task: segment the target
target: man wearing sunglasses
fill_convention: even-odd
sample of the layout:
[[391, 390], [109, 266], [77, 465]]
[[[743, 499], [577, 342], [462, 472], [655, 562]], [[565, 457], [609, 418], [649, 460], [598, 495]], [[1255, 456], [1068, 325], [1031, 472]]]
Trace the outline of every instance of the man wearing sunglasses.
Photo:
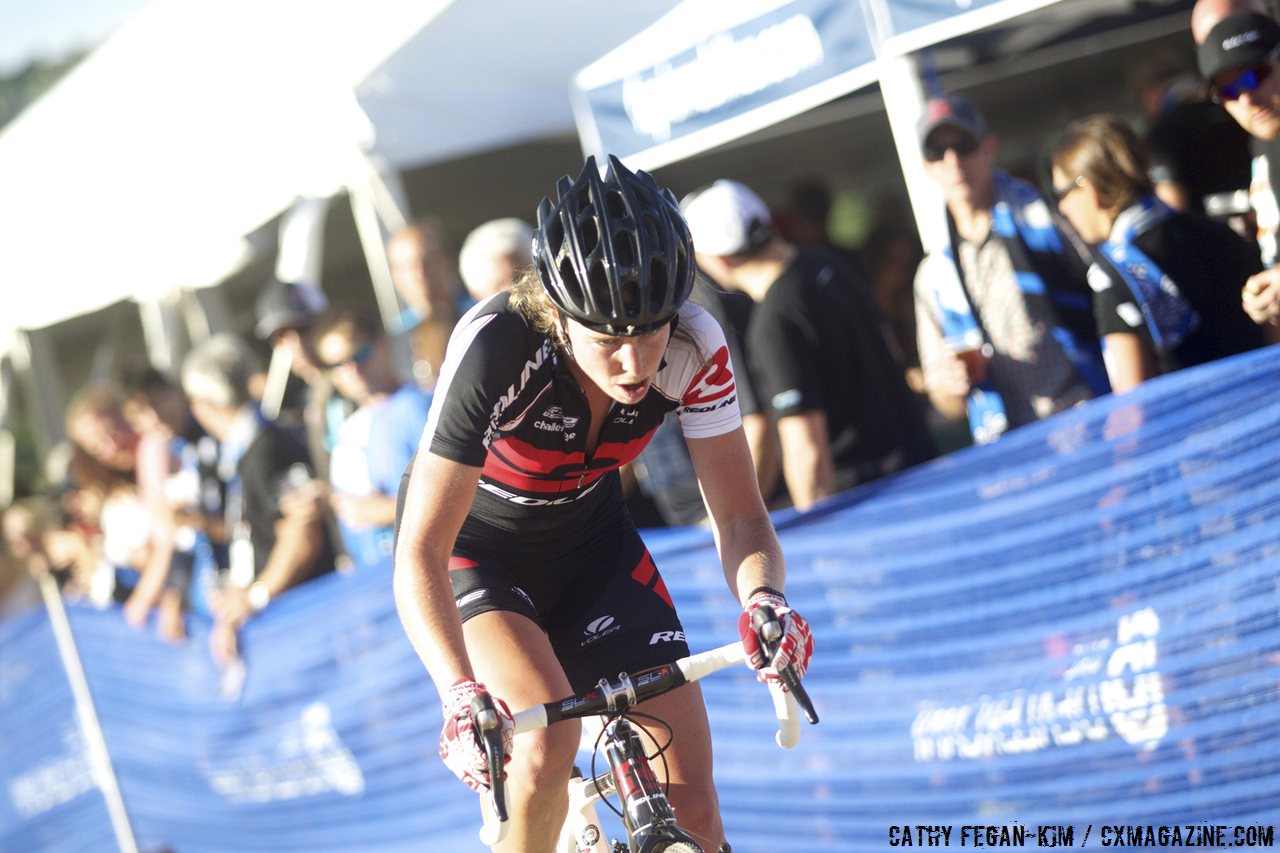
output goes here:
[[1198, 65], [1214, 99], [1250, 134], [1253, 159], [1249, 198], [1255, 215], [1259, 249], [1267, 269], [1247, 280], [1242, 291], [1243, 308], [1255, 322], [1272, 326], [1271, 341], [1280, 340], [1280, 270], [1276, 268], [1280, 215], [1273, 173], [1280, 168], [1280, 75], [1275, 73], [1280, 57], [1280, 24], [1255, 3], [1238, 0], [1199, 0], [1192, 13], [1192, 32], [1197, 44]]
[[958, 420], [967, 417], [974, 442], [992, 442], [1006, 430], [1036, 420], [1109, 390], [1092, 316], [1085, 264], [1063, 232], [1068, 228], [1034, 187], [995, 168], [997, 141], [973, 102], [960, 94], [929, 100], [918, 130], [927, 175], [940, 187], [946, 203], [950, 237], [948, 246], [927, 256], [917, 271], [915, 290], [918, 345], [926, 390], [933, 405], [943, 416]]

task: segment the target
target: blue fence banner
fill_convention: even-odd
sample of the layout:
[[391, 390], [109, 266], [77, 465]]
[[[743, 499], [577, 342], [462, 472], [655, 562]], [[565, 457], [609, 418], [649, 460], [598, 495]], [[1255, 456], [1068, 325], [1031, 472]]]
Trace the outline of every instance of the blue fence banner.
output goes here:
[[[1158, 378], [1127, 395], [1105, 398], [834, 499], [811, 513], [775, 516], [788, 561], [788, 596], [813, 625], [817, 648], [807, 683], [822, 719], [791, 752], [774, 746], [769, 698], [743, 666], [703, 681], [715, 738], [717, 787], [734, 851], [878, 851], [935, 840], [953, 847], [1024, 840], [1027, 846], [1102, 846], [1121, 837], [1176, 849], [1187, 836], [1274, 845], [1280, 784], [1280, 347]], [[477, 799], [450, 775], [435, 755], [440, 723], [438, 700], [395, 615], [388, 565], [316, 581], [278, 598], [245, 629], [246, 677], [239, 695], [229, 695], [207, 652], [207, 627], [195, 621], [187, 644], [175, 648], [125, 626], [119, 611], [70, 606], [70, 620], [131, 826], [143, 851], [479, 851]], [[0, 850], [93, 851], [115, 849], [107, 811], [45, 614], [38, 610], [0, 624]], [[737, 612], [706, 531], [681, 528], [646, 536], [696, 649], [735, 638]]]
[[[614, 153], [634, 166], [650, 168], [776, 122], [875, 81], [871, 37], [860, 4], [841, 0], [797, 0], [745, 4], [736, 11], [763, 9], [753, 17], [724, 26], [726, 6], [710, 0], [689, 0], [624, 46], [580, 72], [573, 85], [575, 112], [588, 154]], [[628, 57], [643, 56], [638, 66]]]

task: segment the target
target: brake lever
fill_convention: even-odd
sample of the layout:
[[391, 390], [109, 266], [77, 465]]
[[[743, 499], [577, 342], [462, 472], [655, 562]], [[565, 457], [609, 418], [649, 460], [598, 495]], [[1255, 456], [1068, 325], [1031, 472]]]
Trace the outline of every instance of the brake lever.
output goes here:
[[[756, 632], [767, 660], [772, 660], [777, 651], [782, 635], [782, 627], [775, 611], [768, 605], [761, 605], [752, 612], [752, 627]], [[820, 721], [810, 698], [791, 665], [787, 665], [778, 669], [779, 678], [783, 685], [794, 697], [798, 706], [809, 724], [814, 725]]]
[[508, 813], [505, 801], [505, 775], [503, 747], [501, 731], [501, 722], [491, 696], [487, 694], [481, 694], [472, 698], [470, 711], [475, 721], [475, 728], [486, 757], [490, 781], [489, 790], [490, 803], [494, 814], [500, 824], [508, 821]]

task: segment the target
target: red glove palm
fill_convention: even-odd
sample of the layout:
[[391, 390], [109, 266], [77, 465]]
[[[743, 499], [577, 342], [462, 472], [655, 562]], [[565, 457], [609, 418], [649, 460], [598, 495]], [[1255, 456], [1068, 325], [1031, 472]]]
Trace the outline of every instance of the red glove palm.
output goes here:
[[[763, 589], [755, 591], [748, 599], [744, 611], [739, 618], [739, 630], [748, 665], [755, 670], [760, 681], [767, 683], [780, 683], [779, 669], [788, 665], [792, 667], [797, 679], [802, 679], [812, 656], [814, 644], [809, 624], [802, 616], [790, 608], [782, 595], [772, 590]], [[781, 626], [782, 634], [772, 659], [766, 659], [766, 651], [762, 646], [753, 625], [754, 612], [764, 605], [772, 608]]]
[[[472, 701], [475, 697], [489, 694], [483, 685], [469, 678], [454, 684], [443, 698], [444, 724], [439, 744], [439, 753], [447, 767], [473, 791], [481, 792], [489, 788], [490, 780], [488, 763], [472, 711]], [[493, 702], [501, 722], [504, 764], [511, 760], [514, 723], [510, 711], [502, 700], [494, 698]]]

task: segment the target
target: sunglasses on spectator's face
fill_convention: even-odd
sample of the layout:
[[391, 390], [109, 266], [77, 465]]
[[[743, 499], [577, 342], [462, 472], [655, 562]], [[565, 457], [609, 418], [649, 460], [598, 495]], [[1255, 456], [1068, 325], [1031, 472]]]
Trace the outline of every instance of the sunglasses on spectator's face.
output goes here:
[[1268, 78], [1274, 69], [1274, 63], [1277, 57], [1277, 51], [1273, 50], [1264, 62], [1249, 67], [1240, 72], [1236, 77], [1229, 82], [1211, 85], [1210, 94], [1213, 101], [1221, 104], [1230, 102], [1235, 100], [1245, 93], [1252, 93], [1260, 87]]
[[1052, 186], [1052, 192], [1056, 200], [1060, 202], [1077, 189], [1086, 185], [1086, 179], [1082, 176], [1077, 176], [1071, 183], [1065, 186]]
[[943, 160], [948, 150], [954, 150], [958, 156], [965, 157], [974, 153], [980, 145], [980, 140], [969, 134], [951, 137], [935, 141], [927, 141], [923, 147], [923, 155], [928, 162], [938, 162]]
[[348, 356], [344, 359], [333, 363], [323, 364], [325, 370], [335, 370], [343, 366], [348, 364], [359, 367], [363, 365], [368, 359], [372, 352], [374, 345], [372, 341], [365, 341]]

